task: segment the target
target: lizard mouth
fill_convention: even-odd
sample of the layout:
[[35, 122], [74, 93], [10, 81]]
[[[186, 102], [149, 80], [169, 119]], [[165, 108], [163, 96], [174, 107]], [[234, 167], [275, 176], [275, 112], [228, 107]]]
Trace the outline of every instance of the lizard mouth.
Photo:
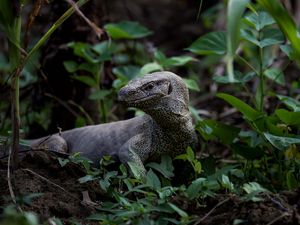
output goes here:
[[155, 99], [159, 97], [161, 97], [161, 95], [157, 94], [155, 95], [153, 95], [137, 99], [129, 100], [125, 101], [127, 100], [122, 101], [128, 105], [136, 105], [143, 102]]

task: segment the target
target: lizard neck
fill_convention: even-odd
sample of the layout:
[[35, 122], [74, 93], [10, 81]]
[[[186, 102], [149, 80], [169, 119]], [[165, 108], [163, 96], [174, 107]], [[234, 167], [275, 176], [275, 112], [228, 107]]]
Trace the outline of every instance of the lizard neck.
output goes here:
[[193, 129], [192, 123], [192, 119], [186, 103], [182, 101], [172, 97], [168, 96], [169, 97], [162, 98], [158, 104], [152, 105], [153, 106], [147, 109], [143, 109], [147, 114], [151, 116], [155, 123], [164, 130], [170, 131], [175, 130], [175, 131], [187, 129]]

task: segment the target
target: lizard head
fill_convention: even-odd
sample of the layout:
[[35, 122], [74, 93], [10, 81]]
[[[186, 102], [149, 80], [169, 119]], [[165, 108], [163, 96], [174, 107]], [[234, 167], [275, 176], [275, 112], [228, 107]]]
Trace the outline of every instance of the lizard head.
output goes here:
[[118, 99], [122, 102], [126, 103], [128, 106], [135, 107], [141, 109], [145, 111], [153, 110], [157, 110], [161, 108], [169, 108], [173, 110], [177, 103], [177, 105], [186, 109], [188, 106], [189, 97], [187, 88], [183, 81], [180, 77], [173, 73], [165, 71], [153, 73], [131, 80], [127, 85], [120, 89]]

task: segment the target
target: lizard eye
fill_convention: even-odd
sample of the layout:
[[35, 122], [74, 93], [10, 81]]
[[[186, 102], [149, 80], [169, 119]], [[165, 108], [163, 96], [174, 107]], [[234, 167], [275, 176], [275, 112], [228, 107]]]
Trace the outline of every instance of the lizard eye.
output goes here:
[[148, 84], [144, 89], [144, 90], [149, 91], [153, 89], [154, 88], [154, 84], [152, 83]]

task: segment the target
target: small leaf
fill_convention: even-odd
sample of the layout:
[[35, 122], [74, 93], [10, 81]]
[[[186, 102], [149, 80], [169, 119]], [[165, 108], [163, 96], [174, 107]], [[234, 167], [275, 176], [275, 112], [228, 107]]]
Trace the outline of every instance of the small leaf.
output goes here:
[[289, 44], [285, 45], [280, 45], [280, 49], [287, 55], [290, 60], [295, 60], [295, 52], [291, 46], [292, 45], [288, 45]]
[[276, 136], [268, 133], [264, 133], [265, 138], [275, 147], [280, 150], [286, 150], [290, 145], [295, 144], [299, 144], [300, 142], [300, 138], [294, 138], [288, 137]]
[[111, 95], [111, 90], [99, 90], [95, 91], [89, 95], [89, 99], [94, 100], [102, 100], [106, 98], [110, 93]]
[[175, 205], [171, 203], [167, 203], [170, 207], [182, 217], [187, 218], [188, 216], [188, 214], [186, 212], [179, 208]]
[[128, 65], [126, 66], [122, 66], [114, 67], [113, 69], [113, 73], [120, 78], [126, 78], [124, 79], [130, 80], [134, 78], [138, 75], [139, 75], [140, 71], [140, 67], [139, 67], [132, 65]]
[[198, 91], [199, 93], [200, 89], [198, 85], [195, 80], [191, 79], [183, 79], [183, 80], [188, 88], [188, 89], [196, 91]]
[[262, 36], [263, 36], [261, 40], [260, 41], [260, 45], [258, 45], [262, 48], [273, 45], [283, 43], [285, 39], [282, 33], [279, 29], [273, 28], [263, 29]]
[[136, 39], [146, 37], [153, 33], [145, 27], [141, 25], [137, 22], [127, 21], [123, 21], [119, 23], [114, 23], [106, 24], [104, 27], [106, 31], [107, 31], [111, 38], [116, 39]]
[[293, 171], [288, 171], [286, 174], [286, 183], [289, 190], [295, 189], [300, 186], [299, 185], [299, 184], [293, 173]]
[[223, 174], [222, 176], [222, 180], [221, 181], [222, 187], [223, 187], [230, 190], [234, 190], [234, 186], [232, 182], [230, 181], [228, 176]]
[[159, 64], [155, 62], [151, 62], [153, 63], [148, 63], [143, 66], [140, 70], [140, 74], [143, 75], [156, 71], [162, 71], [163, 69], [163, 67]]
[[167, 155], [163, 155], [161, 158], [161, 162], [160, 164], [153, 162], [148, 163], [147, 166], [152, 168], [156, 170], [162, 174], [165, 178], [169, 179], [174, 176], [173, 170], [174, 170], [171, 157]]
[[245, 18], [246, 22], [252, 26], [258, 31], [262, 30], [265, 27], [271, 25], [275, 23], [275, 21], [267, 12], [263, 11], [259, 11], [257, 12], [253, 12], [246, 16]]
[[202, 177], [200, 178], [199, 178], [193, 181], [191, 185], [188, 186], [190, 187], [188, 187], [186, 192], [189, 198], [192, 199], [196, 198], [198, 196], [202, 189], [204, 185], [204, 183], [207, 179]]
[[213, 54], [222, 55], [226, 53], [226, 33], [224, 32], [211, 32], [199, 38], [190, 46], [186, 49], [194, 53], [201, 55], [209, 55]]
[[80, 76], [76, 75], [78, 76], [72, 76], [72, 80], [73, 79], [77, 80], [91, 87], [96, 87], [98, 85], [95, 79], [91, 77], [87, 76]]
[[63, 64], [65, 68], [69, 73], [73, 73], [77, 71], [78, 66], [76, 62], [74, 61], [64, 61]]
[[175, 57], [168, 58], [164, 66], [168, 67], [169, 66], [182, 66], [190, 62], [195, 61], [196, 61], [196, 59], [190, 56], [173, 56]]
[[155, 190], [155, 189], [159, 189], [161, 188], [161, 184], [159, 179], [156, 174], [151, 170], [153, 169], [150, 169], [147, 174], [146, 180], [146, 184], [151, 187]]
[[87, 175], [85, 176], [80, 178], [77, 180], [81, 183], [86, 183], [87, 182], [95, 179], [95, 177], [91, 175]]
[[271, 80], [272, 80], [281, 85], [284, 85], [285, 83], [284, 75], [282, 71], [278, 69], [273, 68], [269, 68], [271, 69], [268, 69], [264, 71], [264, 75], [270, 79]]

